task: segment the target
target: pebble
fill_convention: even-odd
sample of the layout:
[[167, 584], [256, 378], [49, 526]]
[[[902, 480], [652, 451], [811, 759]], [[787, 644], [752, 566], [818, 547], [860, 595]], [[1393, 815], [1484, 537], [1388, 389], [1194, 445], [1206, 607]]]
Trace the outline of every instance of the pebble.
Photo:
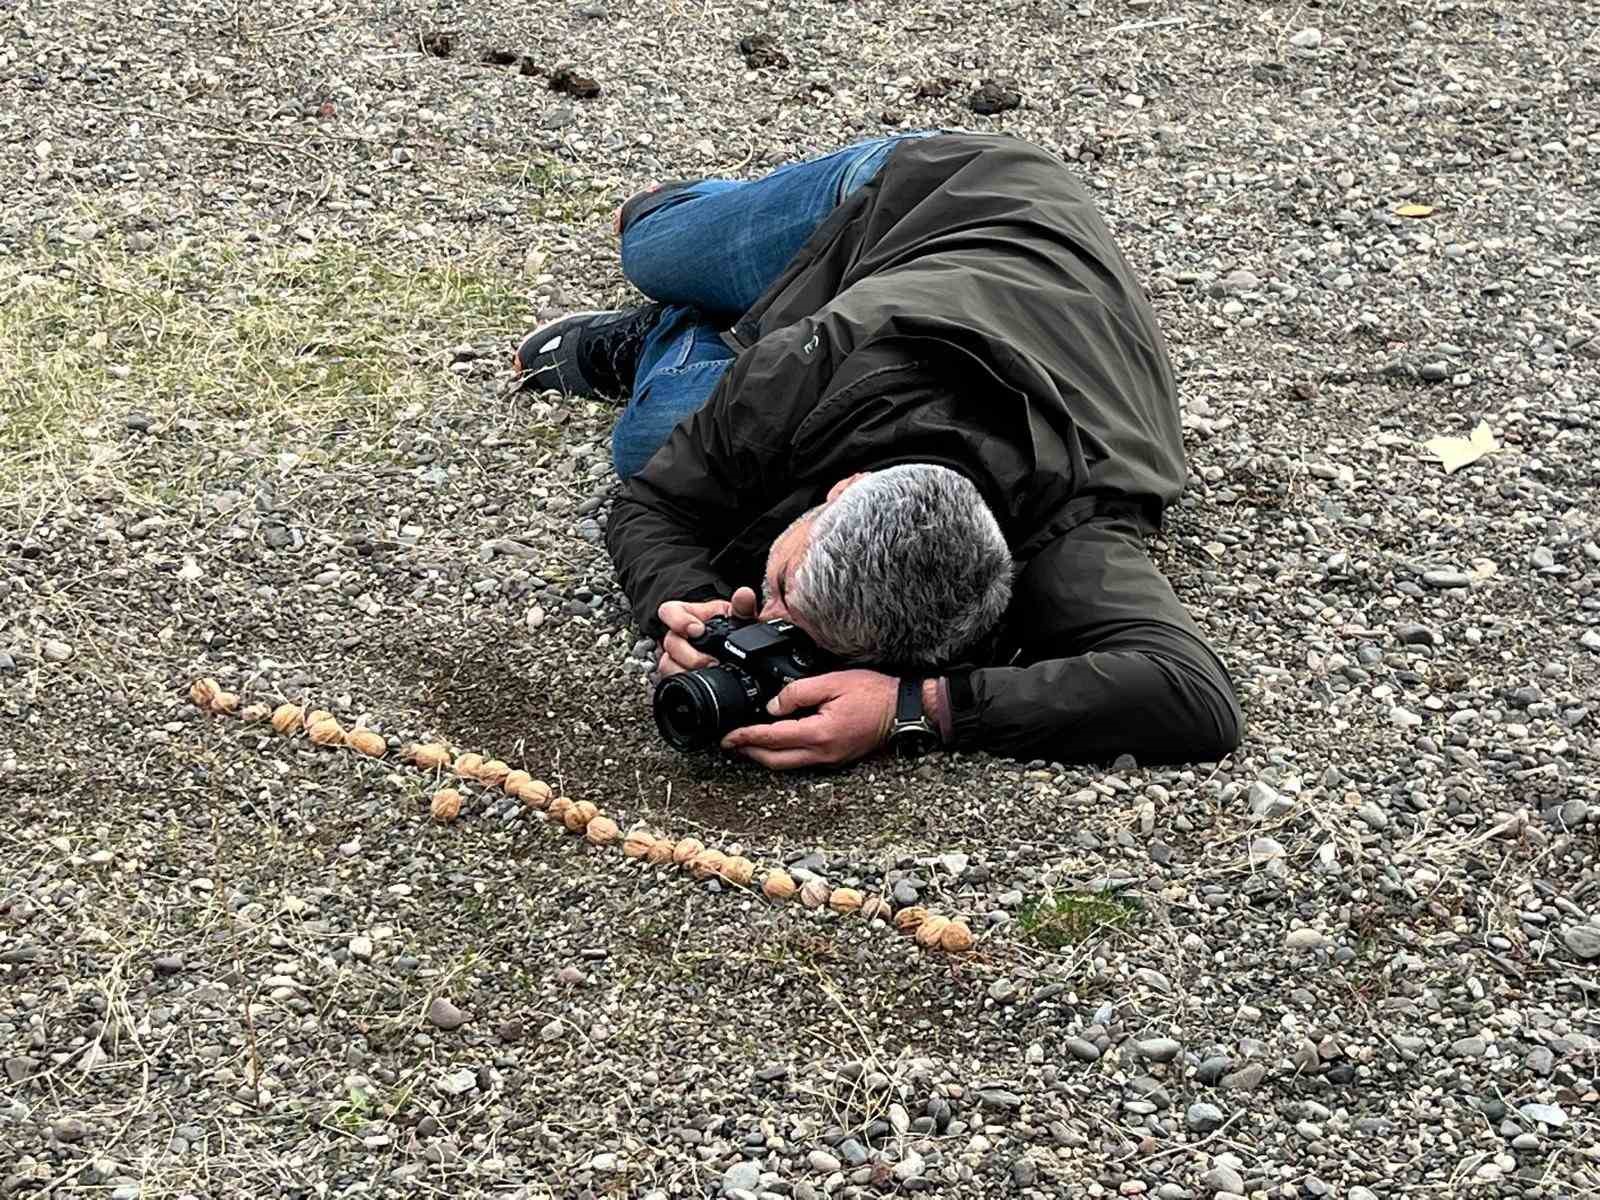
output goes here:
[[754, 1162], [747, 1161], [736, 1164], [724, 1173], [722, 1182], [725, 1192], [740, 1189], [750, 1192], [756, 1191], [760, 1187], [761, 1166]]
[[441, 996], [434, 998], [427, 1011], [427, 1020], [436, 1027], [446, 1031], [453, 1031], [468, 1021], [469, 1017], [446, 998]]
[[1563, 931], [1562, 937], [1567, 949], [1577, 957], [1585, 961], [1600, 959], [1600, 928], [1589, 924], [1572, 926]]
[[1025, 1157], [1013, 1161], [1011, 1168], [1012, 1183], [1019, 1188], [1033, 1187], [1037, 1182], [1039, 1174], [1038, 1164], [1029, 1158]]
[[46, 639], [43, 643], [41, 649], [41, 655], [45, 661], [53, 663], [64, 663], [73, 657], [74, 649], [72, 645], [66, 642], [55, 639]]
[[1322, 45], [1323, 37], [1321, 31], [1315, 28], [1308, 27], [1298, 31], [1291, 36], [1290, 43], [1295, 47], [1301, 49], [1317, 49]]
[[1326, 938], [1321, 932], [1313, 928], [1304, 927], [1291, 930], [1284, 941], [1288, 949], [1307, 951], [1321, 949], [1326, 943]]
[[182, 971], [184, 967], [184, 961], [181, 954], [166, 954], [156, 958], [152, 964], [157, 975], [169, 975], [176, 974]]
[[1190, 1105], [1185, 1112], [1185, 1124], [1191, 1131], [1204, 1134], [1213, 1132], [1224, 1124], [1225, 1118], [1221, 1110], [1214, 1105], [1207, 1102], [1197, 1102]]
[[990, 1108], [1014, 1111], [1020, 1109], [1023, 1103], [1023, 1098], [1015, 1092], [1006, 1089], [992, 1088], [979, 1091], [978, 1096], [983, 1105]]
[[1445, 570], [1432, 570], [1424, 573], [1422, 577], [1424, 583], [1431, 587], [1439, 589], [1447, 589], [1464, 588], [1470, 586], [1471, 577], [1464, 572]]
[[1557, 1104], [1528, 1103], [1521, 1106], [1517, 1111], [1526, 1121], [1547, 1125], [1553, 1128], [1560, 1128], [1567, 1123], [1567, 1113]]
[[1245, 1190], [1243, 1179], [1233, 1168], [1218, 1161], [1201, 1176], [1201, 1183], [1213, 1191], [1237, 1194], [1243, 1194]]
[[1387, 828], [1389, 821], [1387, 813], [1374, 802], [1369, 801], [1362, 804], [1357, 812], [1357, 817], [1374, 831], [1381, 831]]
[[1141, 1057], [1157, 1063], [1170, 1063], [1181, 1053], [1182, 1045], [1174, 1039], [1158, 1037], [1139, 1041], [1134, 1044], [1134, 1051]]
[[1073, 1037], [1066, 1040], [1065, 1047], [1074, 1058], [1086, 1063], [1092, 1063], [1098, 1061], [1102, 1055], [1099, 1048], [1091, 1042], [1080, 1037]]
[[812, 1170], [820, 1174], [828, 1175], [841, 1169], [841, 1162], [837, 1157], [823, 1150], [817, 1149], [810, 1152], [807, 1156], [807, 1163]]
[[56, 1139], [64, 1143], [74, 1144], [83, 1140], [87, 1134], [87, 1128], [84, 1122], [78, 1118], [69, 1116], [56, 1119], [51, 1125], [51, 1130]]
[[435, 1082], [435, 1090], [444, 1095], [454, 1097], [466, 1094], [477, 1087], [477, 1074], [469, 1069], [463, 1068], [447, 1073]]

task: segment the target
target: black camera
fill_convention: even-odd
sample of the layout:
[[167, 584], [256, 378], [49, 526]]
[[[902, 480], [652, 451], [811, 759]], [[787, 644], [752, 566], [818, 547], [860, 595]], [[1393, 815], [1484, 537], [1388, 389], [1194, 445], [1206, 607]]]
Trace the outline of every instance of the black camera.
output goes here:
[[825, 656], [805, 633], [788, 620], [759, 621], [716, 616], [704, 622], [704, 634], [687, 640], [695, 649], [718, 660], [718, 665], [667, 676], [656, 686], [653, 701], [655, 719], [663, 738], [676, 749], [689, 752], [717, 744], [730, 729], [771, 720], [765, 710], [767, 703], [790, 682], [832, 669]]

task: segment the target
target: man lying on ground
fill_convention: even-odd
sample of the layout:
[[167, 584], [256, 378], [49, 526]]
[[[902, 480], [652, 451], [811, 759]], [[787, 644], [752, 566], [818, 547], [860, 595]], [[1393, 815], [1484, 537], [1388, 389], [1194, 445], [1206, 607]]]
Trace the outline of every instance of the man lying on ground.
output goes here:
[[1242, 720], [1226, 671], [1143, 548], [1187, 480], [1173, 373], [1152, 307], [1085, 190], [1056, 156], [1007, 136], [926, 133], [870, 140], [752, 181], [702, 180], [667, 183], [632, 197], [616, 214], [624, 275], [654, 302], [627, 311], [573, 315], [532, 332], [513, 361], [528, 387], [628, 399], [612, 435], [615, 466], [624, 483], [607, 528], [607, 546], [642, 629], [661, 640], [662, 675], [711, 665], [690, 643], [714, 615], [790, 620], [848, 667], [789, 683], [772, 704], [780, 720], [734, 728], [721, 743], [775, 769], [852, 761], [889, 744], [914, 749], [935, 745], [1058, 761], [1108, 760], [1129, 752], [1145, 763], [1216, 759], [1238, 745]]

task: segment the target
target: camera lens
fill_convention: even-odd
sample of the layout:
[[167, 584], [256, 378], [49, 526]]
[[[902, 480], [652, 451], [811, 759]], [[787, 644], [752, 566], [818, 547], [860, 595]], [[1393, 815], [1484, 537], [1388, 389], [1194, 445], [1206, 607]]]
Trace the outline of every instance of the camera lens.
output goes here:
[[653, 702], [655, 719], [663, 738], [676, 749], [687, 751], [702, 749], [716, 744], [727, 731], [748, 721], [759, 695], [755, 682], [745, 672], [726, 666], [716, 666], [666, 677], [656, 688]]

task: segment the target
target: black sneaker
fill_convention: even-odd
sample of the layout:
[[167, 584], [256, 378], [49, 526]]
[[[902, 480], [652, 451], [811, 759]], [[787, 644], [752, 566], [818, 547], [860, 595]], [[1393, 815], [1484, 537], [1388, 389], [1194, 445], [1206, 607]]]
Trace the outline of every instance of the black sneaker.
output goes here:
[[631, 393], [642, 341], [657, 323], [664, 306], [653, 302], [631, 309], [577, 313], [542, 326], [528, 335], [514, 356], [514, 369], [521, 374], [521, 389], [555, 389], [569, 396], [625, 397]]

